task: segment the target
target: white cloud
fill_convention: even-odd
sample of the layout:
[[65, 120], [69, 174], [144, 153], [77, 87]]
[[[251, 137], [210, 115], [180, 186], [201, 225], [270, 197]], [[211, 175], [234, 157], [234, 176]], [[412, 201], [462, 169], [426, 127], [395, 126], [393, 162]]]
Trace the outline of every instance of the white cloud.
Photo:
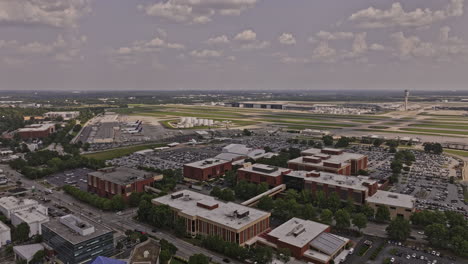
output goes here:
[[355, 38], [353, 42], [352, 50], [352, 54], [356, 56], [357, 56], [366, 52], [367, 52], [368, 48], [367, 42], [366, 40], [367, 34], [366, 32], [362, 32], [355, 35]]
[[212, 21], [212, 17], [217, 14], [220, 15], [240, 15], [243, 10], [254, 7], [258, 0], [166, 0], [168, 1], [145, 5], [140, 5], [139, 9], [144, 11], [147, 15], [160, 17], [178, 22], [202, 24]]
[[321, 41], [317, 47], [313, 50], [312, 59], [327, 62], [332, 62], [336, 61], [337, 57], [336, 59], [337, 52], [333, 47], [332, 49], [326, 41]]
[[257, 50], [264, 49], [270, 46], [270, 42], [266, 41], [255, 41], [253, 42], [241, 45], [241, 49], [244, 50]]
[[90, 11], [89, 0], [18, 0], [0, 0], [0, 24], [27, 25], [42, 25], [56, 27], [75, 27], [78, 19]]
[[226, 44], [230, 42], [228, 37], [226, 35], [222, 35], [220, 36], [209, 38], [206, 42], [206, 43], [211, 45], [218, 44]]
[[351, 39], [354, 37], [354, 33], [350, 32], [335, 32], [321, 31], [316, 34], [316, 36], [317, 38], [323, 40], [336, 40]]
[[428, 25], [436, 22], [445, 20], [451, 17], [457, 17], [463, 15], [464, 0], [451, 0], [449, 4], [444, 9], [438, 10], [432, 10], [428, 8], [423, 9], [419, 8], [413, 11], [408, 12], [404, 10], [401, 3], [397, 2], [392, 4], [391, 8], [387, 10], [378, 9], [373, 7], [358, 11], [350, 16], [348, 20], [355, 22], [358, 26], [366, 28], [380, 28], [398, 26], [410, 26], [418, 27]]
[[282, 44], [287, 45], [291, 45], [296, 44], [296, 40], [292, 34], [288, 33], [283, 33], [280, 37], [279, 35], [278, 41]]
[[249, 30], [245, 30], [237, 34], [234, 39], [238, 41], [242, 41], [247, 42], [255, 41], [257, 36], [257, 35], [253, 30], [247, 29]]
[[205, 50], [194, 50], [191, 52], [190, 53], [191, 56], [199, 58], [212, 58], [221, 57], [223, 53], [221, 51], [204, 49]]
[[377, 43], [373, 43], [369, 48], [370, 50], [375, 51], [381, 51], [385, 50], [385, 47], [382, 45]]

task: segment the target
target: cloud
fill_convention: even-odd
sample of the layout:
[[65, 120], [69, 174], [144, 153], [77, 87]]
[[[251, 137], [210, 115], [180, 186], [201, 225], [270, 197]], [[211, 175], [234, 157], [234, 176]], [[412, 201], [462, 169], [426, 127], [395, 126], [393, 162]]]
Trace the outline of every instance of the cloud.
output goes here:
[[206, 43], [211, 45], [220, 44], [226, 44], [230, 42], [228, 37], [225, 35], [220, 35], [222, 36], [213, 37], [207, 40]]
[[18, 0], [2, 0], [0, 3], [0, 25], [39, 25], [57, 27], [75, 27], [79, 18], [90, 12], [89, 0]]
[[321, 31], [316, 34], [316, 36], [317, 38], [323, 40], [338, 40], [351, 39], [354, 37], [354, 33], [350, 32], [335, 32]]
[[292, 34], [288, 33], [284, 33], [280, 36], [279, 36], [278, 40], [281, 44], [286, 45], [291, 45], [296, 44], [296, 40]]
[[336, 61], [337, 57], [336, 59], [337, 52], [333, 47], [332, 49], [326, 41], [321, 41], [318, 45], [313, 51], [312, 57], [314, 60], [328, 62], [332, 62]]
[[147, 15], [161, 17], [172, 21], [195, 24], [201, 24], [211, 22], [214, 15], [240, 15], [243, 10], [254, 7], [258, 0], [168, 0], [168, 1], [156, 3], [155, 4], [143, 5], [138, 6], [139, 9], [144, 11]]
[[370, 50], [375, 51], [381, 51], [385, 50], [385, 47], [382, 45], [377, 43], [373, 43], [369, 48]]
[[440, 10], [432, 10], [428, 8], [423, 9], [419, 8], [413, 11], [408, 12], [404, 10], [401, 3], [397, 2], [392, 4], [391, 8], [386, 10], [378, 9], [372, 7], [356, 12], [349, 17], [350, 21], [357, 23], [358, 26], [366, 28], [381, 28], [398, 26], [407, 27], [417, 27], [429, 25], [436, 22], [445, 20], [451, 17], [458, 17], [463, 15], [464, 11], [464, 0], [451, 0], [445, 8]]
[[234, 39], [238, 41], [248, 42], [255, 41], [257, 36], [257, 35], [254, 31], [249, 29], [250, 30], [245, 30], [237, 34]]
[[241, 45], [241, 50], [257, 50], [264, 49], [270, 46], [270, 42], [266, 41], [253, 41], [255, 42], [248, 43]]
[[203, 50], [194, 50], [191, 52], [190, 53], [191, 56], [198, 58], [213, 58], [220, 57], [223, 55], [222, 51], [212, 50], [205, 49]]

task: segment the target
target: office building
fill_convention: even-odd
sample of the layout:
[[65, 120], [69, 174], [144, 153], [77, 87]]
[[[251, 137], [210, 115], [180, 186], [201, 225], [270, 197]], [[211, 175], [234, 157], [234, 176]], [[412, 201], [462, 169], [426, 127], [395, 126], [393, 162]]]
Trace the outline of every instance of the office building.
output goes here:
[[227, 241], [243, 245], [250, 240], [269, 229], [270, 225], [270, 213], [231, 202], [223, 202], [210, 196], [187, 190], [184, 190], [168, 195], [153, 199], [152, 202], [156, 205], [167, 205], [173, 210], [175, 217], [179, 217], [185, 221], [186, 229], [187, 233], [193, 236], [200, 235], [204, 236], [209, 235], [217, 235]]
[[18, 129], [17, 132], [23, 140], [32, 139], [39, 139], [47, 137], [56, 132], [55, 125], [56, 124], [51, 123], [48, 123], [44, 124], [37, 124], [26, 126], [28, 127]]
[[201, 181], [205, 181], [210, 179], [219, 177], [223, 175], [228, 171], [232, 170], [232, 165], [231, 161], [219, 159], [206, 159], [203, 160], [187, 164], [184, 165], [183, 170], [184, 177]]
[[11, 221], [12, 225], [17, 226], [22, 223], [27, 223], [30, 228], [29, 238], [35, 235], [42, 235], [42, 224], [49, 222], [49, 218], [47, 215], [47, 208], [39, 205], [40, 208], [45, 208], [45, 210], [38, 209], [33, 207], [27, 209], [16, 211], [11, 214]]
[[359, 154], [345, 152], [340, 149], [326, 148], [322, 149], [312, 148], [301, 152], [301, 157], [288, 161], [288, 166], [290, 169], [297, 170], [313, 171], [314, 170], [346, 175], [357, 175], [360, 170], [366, 170], [368, 166], [368, 160], [367, 156]]
[[156, 175], [151, 172], [148, 172], [125, 167], [108, 167], [88, 174], [88, 191], [95, 193], [101, 197], [110, 198], [116, 195], [122, 195], [126, 199], [134, 192], [143, 192], [145, 186], [151, 186], [154, 182], [162, 179], [163, 175]]
[[114, 248], [113, 231], [98, 223], [93, 222], [92, 224], [73, 215], [66, 215], [59, 218], [52, 219], [47, 223], [43, 224], [42, 228], [44, 242], [56, 252], [58, 259], [64, 263], [73, 264], [89, 263], [98, 256], [111, 256], [114, 252]]
[[15, 197], [11, 196], [6, 196], [8, 197], [1, 197], [0, 200], [0, 212], [4, 215], [9, 219], [10, 219], [13, 212], [18, 211], [25, 210], [30, 208], [37, 207], [40, 205], [37, 201], [29, 199], [19, 199]]
[[277, 248], [284, 248], [289, 249], [293, 257], [311, 263], [338, 263], [342, 261], [339, 261], [349, 253], [345, 250], [347, 244], [349, 243], [349, 239], [329, 233], [331, 228], [327, 225], [307, 220], [297, 218], [293, 218], [274, 229], [258, 240], [258, 243]]
[[415, 212], [415, 206], [416, 200], [413, 196], [385, 191], [379, 190], [372, 196], [367, 198], [366, 203], [376, 212], [379, 206], [385, 206], [389, 208], [391, 220], [397, 217], [402, 217], [409, 220], [410, 216]]
[[284, 175], [292, 171], [289, 169], [256, 163], [250, 166], [245, 166], [237, 170], [238, 180], [245, 180], [245, 181], [259, 184], [260, 183], [266, 183], [272, 187], [277, 186], [283, 184], [283, 175]]
[[347, 176], [320, 171], [292, 171], [284, 176], [284, 183], [290, 188], [301, 190], [303, 189], [308, 190], [314, 193], [321, 191], [327, 196], [335, 192], [342, 201], [352, 200], [357, 204], [364, 204], [367, 197], [374, 195], [378, 189], [378, 182], [367, 177], [363, 176]]

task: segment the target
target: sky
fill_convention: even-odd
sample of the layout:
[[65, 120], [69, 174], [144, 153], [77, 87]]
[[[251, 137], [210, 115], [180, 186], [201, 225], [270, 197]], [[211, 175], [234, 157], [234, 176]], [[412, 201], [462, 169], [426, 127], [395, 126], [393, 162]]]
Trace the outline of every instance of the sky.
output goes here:
[[468, 90], [468, 20], [465, 0], [286, 0], [20, 0], [0, 0], [0, 90], [220, 90], [370, 90]]

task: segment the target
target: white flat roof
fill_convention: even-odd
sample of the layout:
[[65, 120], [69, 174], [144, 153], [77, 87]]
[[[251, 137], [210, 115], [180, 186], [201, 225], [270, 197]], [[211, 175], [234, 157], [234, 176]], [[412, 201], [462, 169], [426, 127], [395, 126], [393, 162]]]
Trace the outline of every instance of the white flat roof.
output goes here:
[[413, 209], [416, 201], [415, 197], [408, 195], [390, 192], [386, 191], [378, 190], [375, 194], [367, 198], [366, 201], [370, 203], [379, 204], [388, 206], [408, 208], [409, 209]]
[[33, 206], [34, 205], [38, 205], [38, 202], [34, 200], [30, 199], [18, 199], [12, 196], [7, 196], [9, 197], [1, 197], [0, 200], [0, 206], [8, 210], [14, 209], [20, 206], [29, 205]]
[[20, 256], [28, 261], [29, 261], [33, 258], [34, 254], [41, 250], [44, 250], [44, 246], [42, 244], [36, 243], [38, 244], [31, 244], [27, 245], [15, 246], [13, 249], [16, 254], [20, 255]]
[[307, 220], [297, 218], [293, 218], [271, 231], [268, 235], [276, 238], [280, 241], [293, 246], [301, 248], [308, 244], [318, 236], [329, 228], [330, 226], [319, 223]]
[[29, 127], [27, 127], [18, 129], [19, 132], [24, 132], [39, 131], [43, 131], [55, 126], [55, 124], [43, 124], [39, 126]]
[[241, 168], [238, 170], [248, 172], [259, 174], [260, 174], [272, 177], [276, 177], [281, 176], [283, 172], [291, 171], [290, 170], [290, 169], [273, 166], [257, 163], [247, 167]]
[[49, 219], [49, 217], [44, 215], [36, 210], [34, 209], [30, 210], [28, 209], [24, 210], [23, 210], [15, 212], [12, 214], [14, 215], [21, 219], [23, 222], [30, 223], [41, 222], [48, 221]]
[[218, 165], [226, 163], [229, 163], [229, 161], [218, 159], [208, 158], [210, 159], [207, 159], [190, 163], [184, 165], [197, 168], [207, 168]]
[[0, 221], [0, 231], [10, 231], [10, 229], [7, 225]]
[[364, 176], [348, 176], [337, 174], [320, 171], [315, 173], [320, 173], [320, 177], [306, 177], [309, 172], [305, 171], [293, 171], [285, 175], [293, 177], [302, 178], [307, 182], [313, 182], [330, 185], [349, 188], [362, 191], [366, 191], [369, 189], [363, 184], [367, 184], [371, 185], [376, 183], [377, 181]]
[[[238, 230], [243, 228], [262, 218], [270, 216], [270, 213], [231, 202], [225, 202], [218, 200], [211, 196], [206, 195], [188, 190], [183, 190], [172, 194], [153, 199], [153, 203], [158, 204], [164, 204], [178, 210], [182, 213], [194, 217], [199, 217], [219, 224], [231, 229]], [[218, 207], [210, 210], [201, 207], [196, 204], [200, 202], [211, 207], [217, 203]], [[242, 218], [236, 217], [232, 214], [236, 211], [240, 213], [248, 211], [248, 215]], [[183, 196], [174, 199], [171, 197], [175, 197], [182, 194]]]

